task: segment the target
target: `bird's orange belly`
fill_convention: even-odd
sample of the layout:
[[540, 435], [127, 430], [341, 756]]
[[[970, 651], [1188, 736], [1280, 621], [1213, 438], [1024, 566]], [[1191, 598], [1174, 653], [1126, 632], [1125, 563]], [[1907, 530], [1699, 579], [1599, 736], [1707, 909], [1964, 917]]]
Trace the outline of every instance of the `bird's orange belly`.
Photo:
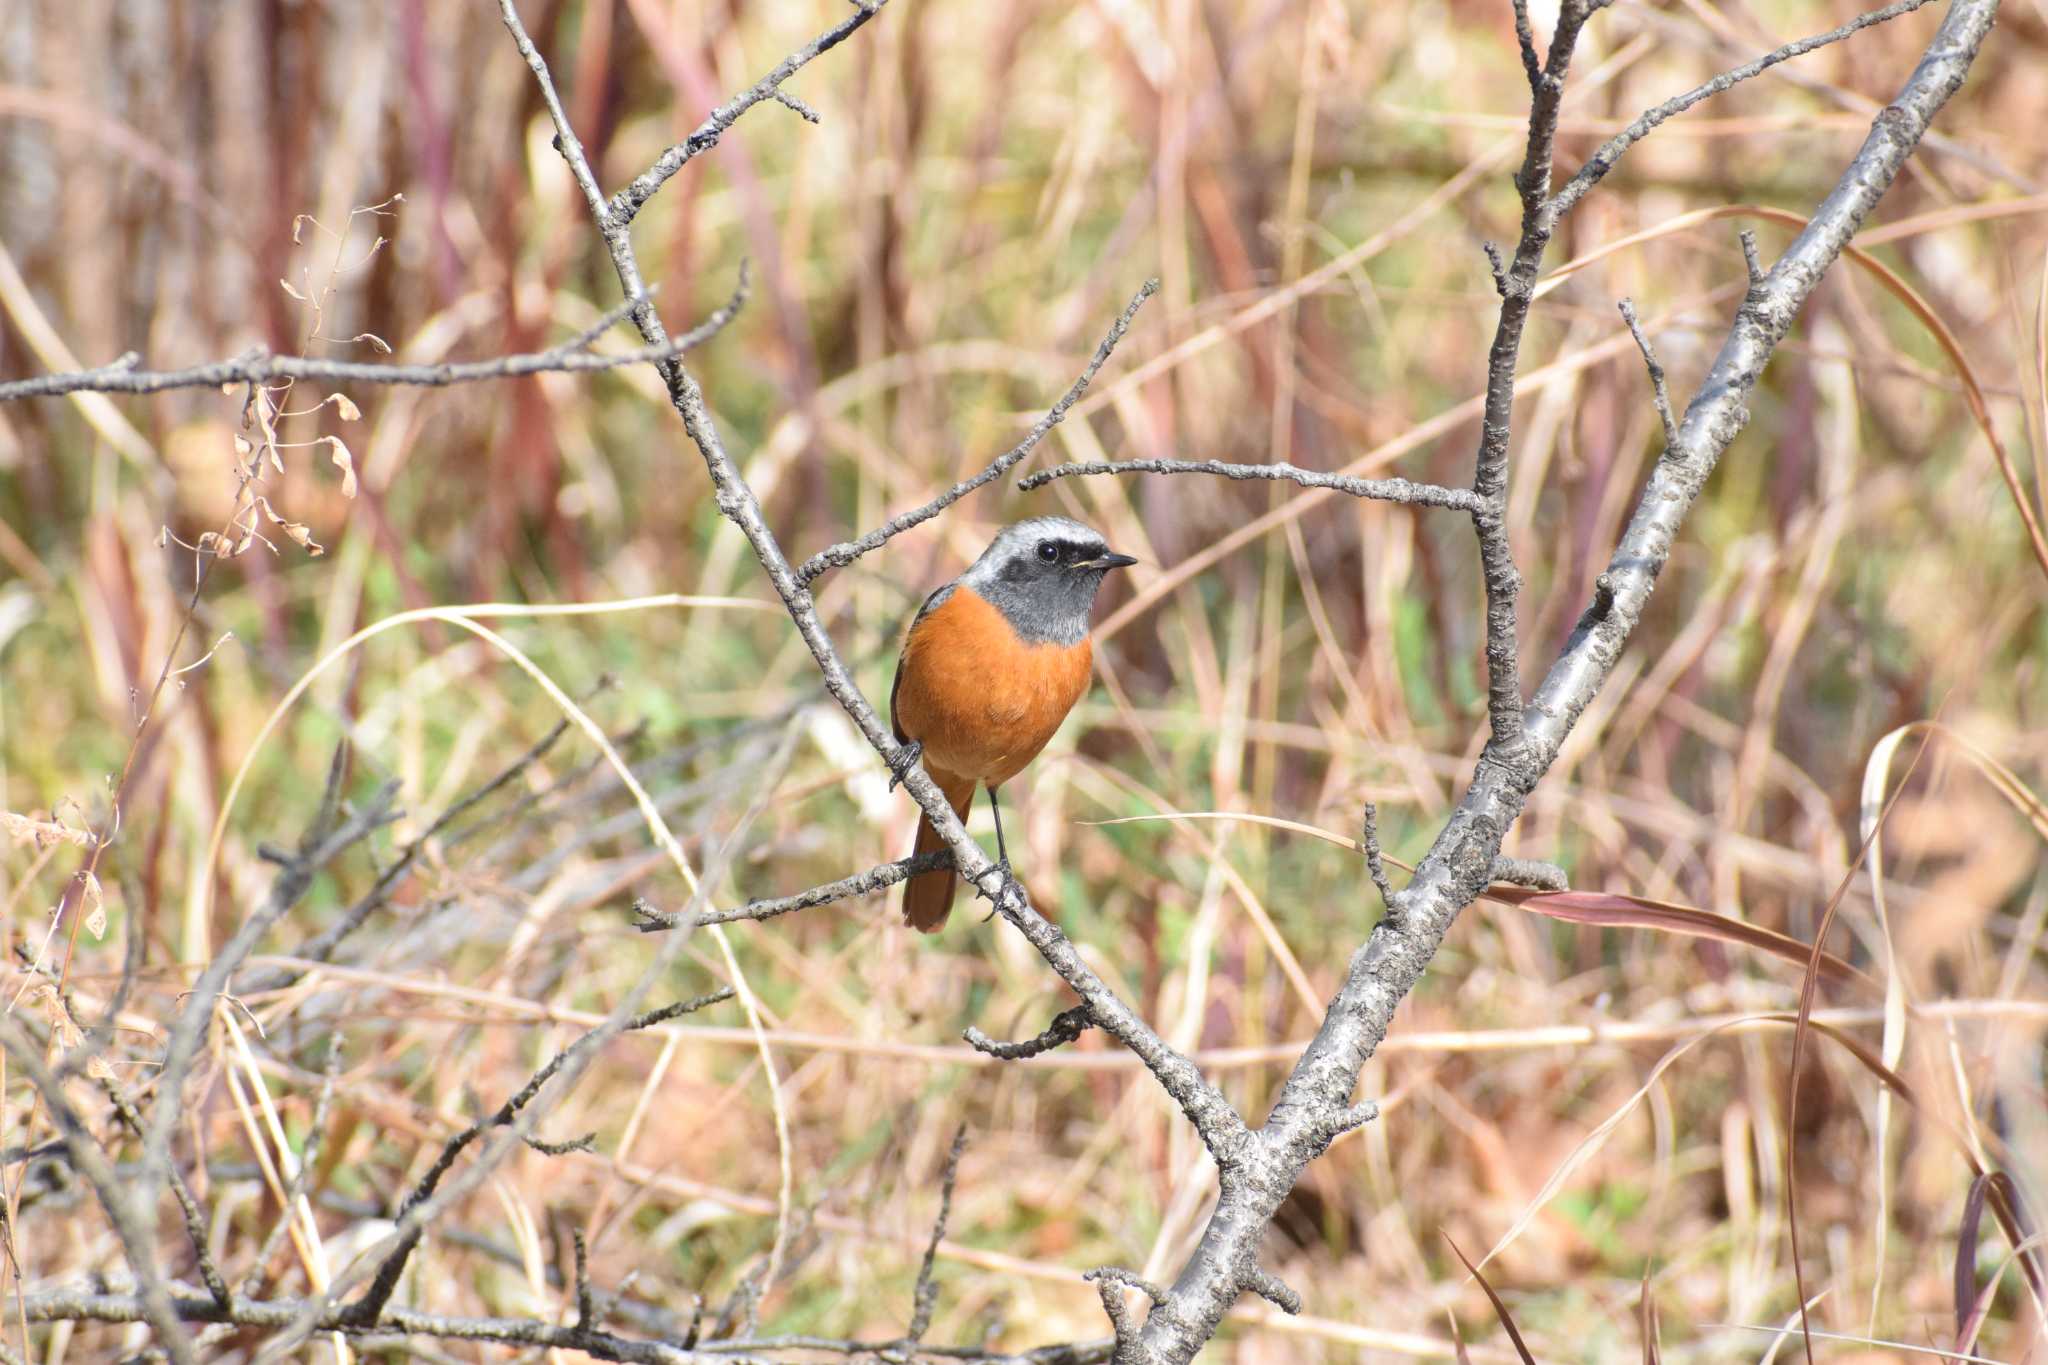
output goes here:
[[1025, 643], [997, 609], [964, 585], [916, 624], [906, 642], [895, 699], [895, 723], [906, 736], [923, 743], [925, 765], [994, 787], [1010, 779], [1044, 747], [1088, 685], [1091, 656], [1086, 638], [1072, 646]]

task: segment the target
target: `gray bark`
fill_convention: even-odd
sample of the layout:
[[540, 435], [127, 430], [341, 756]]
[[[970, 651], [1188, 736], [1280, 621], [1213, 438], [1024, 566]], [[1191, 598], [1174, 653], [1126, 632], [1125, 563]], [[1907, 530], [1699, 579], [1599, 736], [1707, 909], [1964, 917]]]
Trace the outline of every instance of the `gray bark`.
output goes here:
[[1955, 0], [1931, 44], [1895, 100], [1878, 114], [1863, 145], [1833, 190], [1780, 260], [1753, 284], [1712, 367], [1679, 424], [1676, 441], [1660, 456], [1603, 578], [1604, 587], [1524, 710], [1522, 753], [1482, 757], [1470, 788], [1391, 911], [1352, 958], [1346, 980], [1238, 1170], [1224, 1170], [1217, 1207], [1200, 1244], [1123, 1358], [1152, 1365], [1190, 1361], [1209, 1339], [1240, 1292], [1263, 1231], [1307, 1164], [1328, 1145], [1328, 1116], [1345, 1107], [1362, 1067], [1384, 1036], [1394, 1010], [1420, 977], [1458, 914], [1483, 889], [1502, 838], [1576, 722], [1606, 680], [1646, 603], [1683, 519], [1715, 465], [1749, 420], [1746, 399], [1807, 298], [1891, 183], [1938, 111], [1960, 87], [1997, 13], [1997, 0]]

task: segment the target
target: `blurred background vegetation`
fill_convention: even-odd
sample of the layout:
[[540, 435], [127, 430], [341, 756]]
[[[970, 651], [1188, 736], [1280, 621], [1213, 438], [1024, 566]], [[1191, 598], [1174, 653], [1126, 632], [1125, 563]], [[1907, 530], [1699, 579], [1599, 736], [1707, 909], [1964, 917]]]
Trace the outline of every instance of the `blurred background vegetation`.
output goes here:
[[[1397, 5], [1295, 0], [900, 1], [791, 84], [823, 123], [764, 104], [648, 206], [634, 236], [671, 328], [691, 326], [753, 268], [747, 313], [691, 363], [792, 557], [869, 526], [987, 463], [1065, 388], [1123, 301], [1151, 274], [1164, 285], [1088, 398], [1033, 461], [1171, 455], [1468, 480], [1495, 302], [1480, 242], [1513, 240], [1524, 89], [1506, 0]], [[1491, 1248], [1603, 1121], [1623, 1116], [1489, 1268], [1541, 1361], [1636, 1357], [1643, 1275], [1672, 1359], [1756, 1360], [1797, 1301], [1783, 1210], [1790, 1152], [1817, 1328], [1922, 1343], [1949, 1339], [1968, 1143], [2046, 1212], [2042, 834], [1947, 733], [1913, 770], [1886, 828], [1884, 910], [1853, 876], [1830, 944], [1913, 1006], [1894, 1038], [1871, 991], [1823, 992], [1913, 1088], [1892, 1102], [1853, 1056], [1818, 1039], [1788, 1127], [1789, 1030], [1716, 1022], [1794, 1006], [1799, 968], [1708, 940], [1570, 926], [1482, 902], [1464, 917], [1361, 1084], [1385, 1115], [1311, 1168], [1267, 1246], [1309, 1316], [1243, 1304], [1212, 1354], [1254, 1362], [1449, 1357], [1453, 1316], [1479, 1359], [1505, 1359], [1500, 1328], [1444, 1243]], [[669, 592], [770, 599], [650, 373], [621, 371], [442, 390], [353, 390], [282, 433], [345, 440], [361, 485], [349, 499], [325, 448], [300, 448], [264, 493], [326, 551], [260, 544], [212, 572], [164, 699], [136, 731], [192, 590], [192, 542], [229, 515], [241, 394], [22, 403], [0, 410], [0, 808], [97, 829], [134, 744], [121, 828], [102, 865], [111, 929], [78, 937], [68, 979], [103, 1001], [131, 927], [149, 947], [118, 1067], [146, 1087], [153, 1023], [269, 884], [257, 845], [298, 838], [338, 738], [353, 740], [352, 790], [397, 778], [407, 813], [380, 858], [545, 734], [559, 712], [501, 655], [441, 623], [388, 631], [346, 656], [282, 716], [232, 810], [225, 793], [285, 689], [355, 630], [403, 609], [464, 602], [587, 603]], [[1864, 240], [1958, 338], [1967, 372], [1870, 269], [1838, 266], [1778, 355], [1617, 673], [1511, 837], [1509, 851], [1563, 861], [1577, 885], [1693, 904], [1808, 939], [1856, 853], [1865, 765], [1889, 731], [1932, 716], [2039, 789], [2047, 756], [2043, 574], [1964, 391], [1974, 381], [2030, 499], [2042, 489], [2048, 5], [2018, 0]], [[820, 605], [870, 697], [884, 697], [905, 615], [1009, 519], [1059, 510], [1144, 560], [1101, 603], [1097, 688], [1009, 797], [1018, 870], [1097, 966], [1256, 1115], [1379, 911], [1354, 853], [1282, 830], [1232, 822], [1087, 823], [1164, 812], [1256, 812], [1353, 836], [1371, 799], [1393, 855], [1421, 853], [1484, 733], [1477, 566], [1463, 519], [1253, 484], [1097, 478], [1022, 496], [1000, 483], [820, 585]], [[488, 4], [15, 2], [0, 17], [0, 376], [101, 363], [131, 348], [165, 367], [266, 347], [355, 358], [476, 358], [555, 344], [618, 300], [525, 68]], [[836, 1334], [900, 1332], [953, 1127], [969, 1132], [932, 1339], [1031, 1345], [1105, 1332], [1088, 1266], [1170, 1273], [1199, 1230], [1212, 1179], [1198, 1143], [1154, 1083], [1095, 1037], [1028, 1066], [983, 1066], [958, 1033], [1030, 1034], [1068, 1002], [1025, 944], [966, 910], [926, 941], [876, 898], [728, 931], [769, 1028], [799, 1222], [764, 1322]], [[574, 733], [528, 771], [487, 837], [441, 847], [323, 975], [245, 998], [270, 1099], [302, 1144], [327, 1043], [346, 1049], [323, 1166], [327, 1252], [346, 1247], [471, 1115], [498, 1103], [651, 960], [626, 906], [686, 894]], [[1825, 193], [1938, 21], [1933, 8], [1781, 68], [1658, 131], [1566, 224], [1552, 266], [1616, 245], [1545, 294], [1524, 353], [1511, 527], [1525, 575], [1524, 667], [1540, 669], [1578, 616], [1660, 441], [1616, 299], [1633, 296], [1682, 398], [1702, 374], [1743, 287], [1738, 227], [1782, 246], [1781, 220], [1680, 215], [1741, 204], [1803, 214]], [[593, 1154], [516, 1157], [424, 1256], [402, 1293], [436, 1312], [558, 1311], [559, 1229], [588, 1228], [597, 1280], [669, 1309], [729, 1292], [773, 1241], [782, 1173], [768, 1077], [735, 1005], [614, 1045], [550, 1125], [599, 1135]], [[903, 853], [915, 813], [823, 692], [780, 613], [705, 605], [500, 625], [628, 747], [700, 867], [764, 797], [715, 900], [782, 894]], [[840, 6], [531, 0], [521, 7], [608, 190], [841, 13]], [[1562, 138], [1572, 161], [1645, 107], [1858, 6], [1623, 0], [1590, 26]], [[250, 1137], [216, 1072], [188, 1132], [228, 1260], [269, 1225]], [[26, 979], [80, 852], [19, 842], [0, 852], [10, 999]], [[20, 1187], [19, 1274], [45, 1285], [114, 1263], [87, 1201]], [[1978, 1283], [2003, 1275], [1978, 1350], [2012, 1360], [2039, 1346], [2040, 1313], [1988, 1233]], [[359, 852], [263, 948], [289, 956], [377, 876]], [[696, 935], [667, 990], [693, 996], [730, 975], [710, 936]], [[47, 1133], [11, 1085], [4, 1144]]]

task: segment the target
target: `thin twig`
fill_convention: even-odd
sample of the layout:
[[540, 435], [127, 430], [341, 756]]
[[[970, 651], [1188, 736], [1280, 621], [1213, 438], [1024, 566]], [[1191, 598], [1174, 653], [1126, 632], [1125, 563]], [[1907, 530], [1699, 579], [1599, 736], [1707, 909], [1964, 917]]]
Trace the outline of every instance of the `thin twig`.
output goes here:
[[1490, 873], [1492, 881], [1528, 887], [1547, 892], [1562, 892], [1569, 888], [1568, 876], [1559, 865], [1545, 861], [1504, 856], [1495, 856]]
[[1485, 654], [1487, 665], [1488, 762], [1514, 764], [1523, 748], [1523, 690], [1520, 676], [1517, 601], [1522, 582], [1506, 527], [1509, 464], [1515, 379], [1538, 272], [1557, 220], [1547, 205], [1566, 76], [1581, 32], [1593, 9], [1585, 0], [1562, 0], [1546, 56], [1539, 66], [1525, 11], [1517, 11], [1517, 31], [1532, 92], [1525, 154], [1514, 180], [1523, 205], [1519, 238], [1511, 260], [1503, 268], [1498, 250], [1487, 252], [1502, 303], [1488, 357], [1484, 405], [1472, 487], [1482, 506], [1472, 513], [1485, 591]]
[[1482, 250], [1487, 258], [1496, 292], [1501, 299], [1506, 300], [1515, 286], [1509, 276], [1506, 264], [1498, 246], [1489, 240], [1482, 243]]
[[[716, 145], [725, 131], [758, 102], [780, 98], [813, 123], [819, 122], [815, 112], [792, 97], [780, 97], [780, 85], [812, 60], [845, 40], [876, 15], [888, 0], [855, 0], [855, 12], [788, 56], [758, 82], [713, 110], [687, 138], [665, 150], [653, 165], [612, 198], [608, 205], [592, 202], [593, 215], [601, 231], [623, 230], [661, 187], [696, 156]], [[587, 158], [574, 138], [546, 70], [535, 53], [527, 58], [547, 96], [563, 155], [578, 169], [579, 183], [590, 176]], [[520, 31], [523, 53], [532, 47]]]
[[1243, 1278], [1243, 1288], [1272, 1303], [1290, 1315], [1299, 1315], [1303, 1305], [1300, 1294], [1263, 1267], [1253, 1264], [1246, 1268]]
[[1325, 1128], [1328, 1141], [1333, 1141], [1337, 1138], [1377, 1120], [1380, 1116], [1380, 1106], [1374, 1101], [1363, 1101], [1346, 1107], [1333, 1116]]
[[1071, 387], [1027, 433], [1025, 437], [973, 477], [956, 484], [929, 501], [884, 523], [856, 540], [833, 545], [808, 558], [794, 573], [799, 587], [806, 587], [826, 570], [845, 567], [893, 537], [929, 519], [977, 489], [998, 478], [1026, 458], [1081, 397], [1128, 330], [1139, 308], [1157, 291], [1159, 281], [1150, 278], [1136, 293], [1102, 340], [1084, 370]]
[[275, 355], [257, 346], [229, 359], [177, 370], [155, 371], [136, 369], [141, 357], [132, 351], [106, 366], [0, 383], [0, 402], [84, 392], [147, 394], [169, 390], [305, 380], [322, 383], [437, 387], [555, 372], [596, 373], [675, 357], [715, 337], [736, 316], [745, 287], [697, 328], [663, 343], [616, 354], [597, 354], [588, 350], [596, 335], [647, 302], [645, 295], [610, 308], [599, 326], [549, 350], [478, 361], [429, 364], [378, 364], [296, 355]]
[[[530, 69], [556, 129], [555, 146], [569, 167], [590, 212], [601, 226], [607, 223], [610, 211], [587, 157], [573, 132], [547, 64], [511, 8], [512, 0], [501, 0], [510, 20], [507, 25], [517, 50]], [[627, 290], [629, 300], [643, 290]], [[639, 310], [629, 308], [629, 312], [637, 316]]]
[[1003, 1060], [1016, 1061], [1032, 1058], [1078, 1039], [1093, 1023], [1087, 1006], [1083, 1004], [1072, 1007], [1056, 1015], [1047, 1028], [1033, 1038], [1014, 1043], [999, 1041], [982, 1032], [978, 1027], [970, 1026], [963, 1031], [963, 1039], [976, 1050]]
[[1862, 30], [1919, 9], [1931, 0], [1897, 0], [1891, 4], [1863, 15], [1832, 30], [1788, 43], [1749, 63], [1730, 70], [1643, 113], [1599, 148], [1588, 160], [1551, 198], [1552, 209], [1560, 216], [1570, 211], [1582, 197], [1613, 169], [1624, 153], [1660, 124], [1706, 100], [1781, 63], [1849, 37]]
[[[555, 1055], [529, 1079], [525, 1086], [492, 1114], [474, 1122], [445, 1142], [439, 1156], [408, 1194], [398, 1210], [401, 1221], [427, 1202], [460, 1153], [490, 1128], [510, 1126], [548, 1080], [566, 1065], [618, 1033], [636, 1031], [677, 1018], [733, 997], [733, 988], [727, 987], [708, 994], [648, 1011], [624, 1021], [616, 1030], [592, 1029]], [[366, 1326], [375, 1322], [387, 1302], [423, 1229], [415, 1227], [384, 1259], [364, 1296], [348, 1308], [353, 1321]], [[583, 1140], [570, 1145], [581, 1148]]]
[[333, 808], [346, 755], [346, 746], [337, 746], [322, 811], [278, 875], [264, 904], [251, 914], [201, 972], [169, 1034], [157, 1080], [157, 1094], [145, 1137], [141, 1170], [135, 1183], [142, 1206], [150, 1208], [169, 1165], [168, 1149], [172, 1132], [183, 1114], [182, 1085], [210, 1026], [216, 1003], [232, 975], [264, 935], [309, 890], [319, 872], [336, 857], [397, 817], [394, 781], [374, 793], [363, 809], [336, 823]]
[[965, 1147], [966, 1127], [964, 1123], [957, 1127], [943, 1170], [940, 1205], [922, 1261], [913, 1296], [913, 1314], [905, 1342], [915, 1347], [929, 1330], [936, 1305], [938, 1289], [934, 1274], [937, 1250], [944, 1237], [951, 1210], [960, 1162]]
[[1383, 855], [1377, 832], [1377, 812], [1375, 803], [1367, 802], [1364, 807], [1362, 841], [1369, 875], [1380, 896], [1383, 905], [1391, 914], [1395, 905], [1395, 895], [1386, 872]]
[[[556, 723], [540, 740], [499, 772], [453, 803], [404, 847], [390, 865], [384, 868], [370, 888], [330, 925], [301, 947], [293, 956], [314, 962], [324, 962], [384, 904], [409, 874], [419, 857], [450, 825], [540, 761], [566, 733], [570, 723], [566, 717]], [[250, 990], [275, 990], [294, 983], [302, 973], [289, 971], [251, 980]]]
[[1527, 0], [1513, 0], [1514, 23], [1521, 58], [1532, 96], [1540, 89], [1543, 81], [1543, 72], [1530, 19]]
[[1752, 229], [1744, 228], [1738, 234], [1752, 296], [1757, 295], [1767, 283], [1767, 273], [1761, 262], [1756, 234]]
[[[851, 876], [784, 897], [751, 901], [738, 908], [701, 913], [687, 922], [699, 926], [762, 920], [882, 890], [916, 875], [952, 865], [952, 851], [941, 849], [883, 864]], [[633, 904], [634, 927], [645, 933], [667, 931], [686, 922], [676, 913], [657, 910], [643, 899]]]
[[1474, 512], [1481, 510], [1481, 500], [1470, 490], [1417, 482], [1402, 478], [1367, 479], [1305, 469], [1288, 463], [1252, 465], [1218, 461], [1193, 461], [1162, 459], [1141, 459], [1106, 463], [1069, 463], [1042, 470], [1023, 479], [1017, 485], [1020, 491], [1032, 491], [1056, 479], [1074, 476], [1118, 475], [1134, 473], [1211, 475], [1239, 481], [1288, 481], [1307, 488], [1329, 489], [1365, 499]]
[[[204, 1215], [186, 1180], [175, 1167], [170, 1170], [170, 1185], [180, 1212], [202, 1282], [215, 1302], [224, 1310], [232, 1306], [233, 1296], [210, 1252]], [[101, 1076], [101, 1088], [126, 1127], [139, 1138], [144, 1132], [143, 1118], [119, 1083], [110, 1076]]]
[[1082, 1279], [1095, 1284], [1105, 1312], [1111, 1322], [1118, 1349], [1118, 1360], [1122, 1359], [1125, 1349], [1136, 1340], [1137, 1326], [1132, 1321], [1123, 1294], [1129, 1288], [1143, 1293], [1156, 1305], [1167, 1303], [1167, 1296], [1164, 1290], [1130, 1270], [1118, 1267], [1100, 1267], [1084, 1273]]
[[[132, 1300], [134, 1321], [147, 1321], [155, 1331], [157, 1344], [176, 1365], [197, 1365], [194, 1347], [158, 1268], [154, 1247], [155, 1211], [142, 1212], [129, 1183], [118, 1174], [65, 1095], [61, 1081], [45, 1063], [42, 1045], [31, 1039], [19, 1021], [12, 1015], [0, 1013], [0, 1047], [21, 1071], [47, 1109], [75, 1169], [86, 1179], [111, 1223], [141, 1292]], [[211, 1310], [219, 1307], [210, 1299], [203, 1301]]]
[[777, 88], [770, 98], [795, 112], [807, 122], [816, 125], [822, 124], [822, 119], [818, 112], [798, 97], [785, 90]]
[[594, 1306], [589, 1274], [587, 1243], [581, 1229], [575, 1228], [571, 1230], [574, 1254], [574, 1290], [577, 1303], [577, 1327], [585, 1329], [594, 1329], [600, 1326]]
[[1665, 448], [1669, 448], [1677, 441], [1677, 426], [1670, 402], [1666, 381], [1666, 374], [1641, 326], [1632, 300], [1625, 298], [1618, 302], [1618, 308], [1641, 352], [1653, 388], [1653, 401], [1663, 429]]

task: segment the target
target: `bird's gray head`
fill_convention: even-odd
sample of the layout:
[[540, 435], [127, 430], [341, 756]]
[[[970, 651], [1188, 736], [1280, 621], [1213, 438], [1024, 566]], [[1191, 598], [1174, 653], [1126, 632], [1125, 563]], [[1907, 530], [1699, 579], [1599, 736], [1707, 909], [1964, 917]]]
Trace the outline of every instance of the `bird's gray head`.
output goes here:
[[1076, 644], [1086, 635], [1091, 607], [1108, 571], [1137, 562], [1133, 558], [1109, 551], [1101, 534], [1075, 521], [1060, 517], [1039, 517], [1005, 527], [959, 580], [1000, 610], [1019, 634], [1032, 643]]

